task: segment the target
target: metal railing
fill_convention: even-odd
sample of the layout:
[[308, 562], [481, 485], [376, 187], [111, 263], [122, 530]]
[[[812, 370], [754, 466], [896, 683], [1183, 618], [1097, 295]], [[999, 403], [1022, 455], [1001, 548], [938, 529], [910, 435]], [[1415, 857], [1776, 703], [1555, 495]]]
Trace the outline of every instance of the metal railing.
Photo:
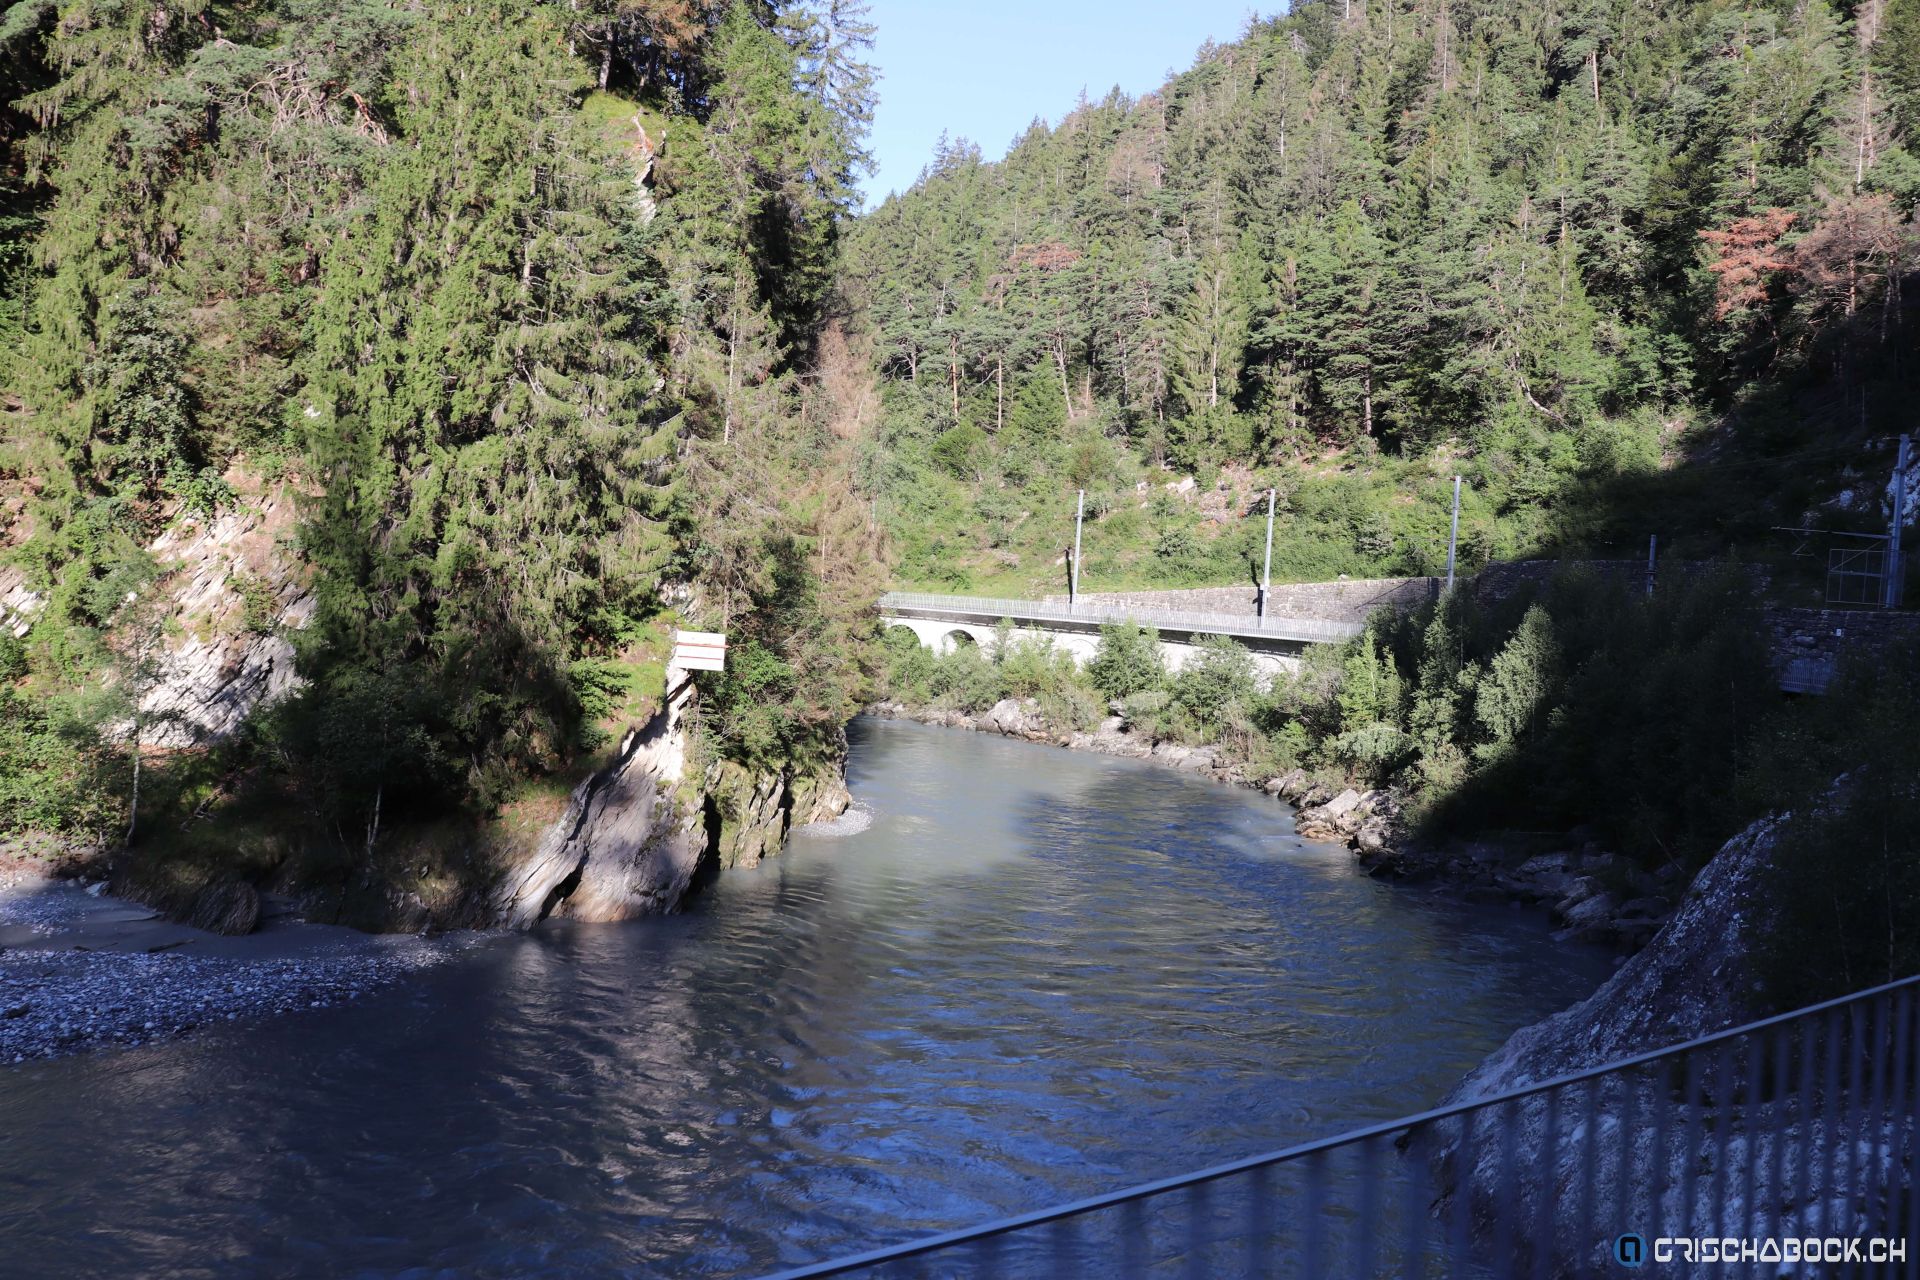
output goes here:
[[1315, 619], [1193, 612], [1106, 604], [1064, 604], [1057, 602], [889, 591], [880, 598], [879, 609], [985, 621], [990, 624], [1005, 618], [1017, 623], [1076, 624], [1090, 627], [1113, 623], [1132, 623], [1168, 631], [1313, 643], [1340, 642], [1362, 633], [1362, 624]]
[[[849, 1275], [989, 1278], [1107, 1276], [1585, 1277], [1626, 1275], [1633, 1249], [1650, 1274], [1920, 1276], [1920, 1194], [1916, 1194], [1920, 1045], [1914, 1021], [1918, 977], [1555, 1079], [1108, 1194], [781, 1273], [776, 1280]], [[1720, 1265], [1692, 1240], [1732, 1241], [1733, 1265]], [[1795, 1267], [1809, 1237], [1818, 1242], [1818, 1265]]]

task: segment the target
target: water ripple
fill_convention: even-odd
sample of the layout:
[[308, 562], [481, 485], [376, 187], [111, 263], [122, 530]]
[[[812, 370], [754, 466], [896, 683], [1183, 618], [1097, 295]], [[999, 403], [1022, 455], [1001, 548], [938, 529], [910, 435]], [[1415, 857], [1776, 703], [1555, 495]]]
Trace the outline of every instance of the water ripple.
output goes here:
[[1506, 1033], [1592, 988], [1606, 962], [1550, 943], [1540, 921], [1510, 911], [1470, 909], [1359, 877], [1345, 856], [1301, 844], [1272, 800], [1150, 767], [897, 722], [861, 722], [850, 777], [861, 803], [752, 872], [729, 873], [687, 915], [620, 926], [558, 925], [479, 947], [466, 959], [358, 1007], [101, 1059], [52, 1063], [0, 1076], [0, 1249], [18, 1274], [200, 1276], [729, 1276], [759, 1272], [1241, 1155], [1428, 1104]]

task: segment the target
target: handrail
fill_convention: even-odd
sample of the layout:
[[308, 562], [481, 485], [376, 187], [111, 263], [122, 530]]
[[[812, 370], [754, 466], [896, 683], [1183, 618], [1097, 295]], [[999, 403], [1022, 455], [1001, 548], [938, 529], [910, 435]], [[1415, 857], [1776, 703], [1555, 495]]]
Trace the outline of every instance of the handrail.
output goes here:
[[1149, 1198], [1417, 1128], [1661, 1062], [1903, 990], [1920, 990], [1920, 974], [1708, 1035], [1520, 1087], [1435, 1108], [1284, 1148], [1058, 1205], [777, 1273], [765, 1280], [807, 1280], [844, 1274]]
[[967, 615], [1039, 622], [1076, 622], [1094, 624], [1130, 622], [1189, 632], [1270, 637], [1278, 639], [1336, 642], [1362, 634], [1363, 624], [1316, 619], [1196, 612], [1099, 604], [1089, 605], [1014, 599], [959, 596], [889, 591], [879, 599], [877, 608]]

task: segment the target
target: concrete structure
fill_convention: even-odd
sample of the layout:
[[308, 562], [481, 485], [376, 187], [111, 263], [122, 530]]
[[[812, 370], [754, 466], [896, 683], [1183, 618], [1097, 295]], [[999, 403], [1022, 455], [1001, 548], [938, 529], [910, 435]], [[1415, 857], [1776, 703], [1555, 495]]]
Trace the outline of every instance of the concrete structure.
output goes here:
[[[1267, 613], [1276, 623], [1282, 619], [1308, 619], [1359, 624], [1380, 607], [1412, 608], [1438, 598], [1444, 580], [1434, 577], [1347, 579], [1313, 583], [1275, 583], [1269, 588]], [[1081, 591], [1077, 602], [1083, 606], [1233, 615], [1252, 618], [1258, 615], [1259, 587], [1250, 584], [1237, 586], [1109, 592]], [[1065, 596], [1043, 596], [1041, 603], [1050, 605], [1066, 603]]]
[[944, 654], [961, 644], [985, 646], [994, 643], [1003, 620], [1012, 622], [1011, 639], [1050, 644], [1083, 664], [1096, 652], [1101, 626], [1126, 621], [1157, 629], [1163, 658], [1170, 670], [1177, 670], [1193, 657], [1202, 638], [1213, 634], [1231, 637], [1252, 652], [1257, 669], [1269, 677], [1276, 672], [1298, 670], [1300, 656], [1309, 644], [1343, 642], [1362, 630], [1358, 622], [1221, 613], [1203, 613], [1115, 604], [1003, 599], [893, 592], [882, 597], [879, 605], [884, 625], [906, 627], [927, 647]]
[[[1381, 608], [1409, 609], [1437, 597], [1444, 579], [1423, 577], [1275, 585], [1268, 596], [1273, 616], [1257, 617], [1258, 588], [1236, 587], [1081, 594], [1076, 603], [1059, 596], [1023, 601], [891, 592], [879, 604], [886, 624], [906, 627], [935, 652], [947, 652], [956, 644], [991, 645], [1001, 619], [1012, 619], [1015, 636], [1048, 642], [1084, 663], [1096, 650], [1102, 624], [1125, 621], [1157, 627], [1167, 667], [1176, 670], [1190, 658], [1204, 635], [1228, 635], [1253, 651], [1257, 666], [1265, 673], [1296, 669], [1308, 644], [1343, 641], [1360, 632], [1366, 616]], [[1760, 615], [1784, 692], [1824, 694], [1845, 658], [1867, 659], [1920, 638], [1920, 612], [1869, 608], [1848, 610], [1764, 606]], [[1533, 560], [1493, 564], [1462, 580], [1462, 588], [1486, 604], [1537, 591], [1567, 562]], [[1638, 560], [1581, 561], [1587, 572], [1641, 586], [1647, 581], [1647, 564]], [[1720, 571], [1718, 562], [1669, 561], [1657, 567], [1661, 576], [1691, 576]], [[1766, 590], [1771, 577], [1762, 565], [1742, 566], [1758, 591]]]

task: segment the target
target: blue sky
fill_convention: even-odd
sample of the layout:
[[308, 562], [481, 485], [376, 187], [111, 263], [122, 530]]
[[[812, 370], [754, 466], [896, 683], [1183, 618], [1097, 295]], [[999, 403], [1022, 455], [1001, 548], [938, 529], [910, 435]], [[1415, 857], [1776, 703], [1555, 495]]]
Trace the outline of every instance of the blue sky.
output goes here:
[[[871, 144], [878, 171], [862, 185], [870, 204], [910, 185], [929, 158], [941, 131], [977, 142], [988, 159], [998, 159], [1037, 114], [1056, 124], [1083, 90], [1096, 99], [1116, 85], [1132, 96], [1157, 88], [1171, 71], [1185, 68], [1203, 41], [1236, 39], [1254, 9], [1244, 0], [974, 0], [946, 3], [917, 0], [871, 0], [870, 18], [878, 29], [872, 56], [883, 76]], [[1262, 12], [1280, 11], [1285, 5], [1270, 1]]]

